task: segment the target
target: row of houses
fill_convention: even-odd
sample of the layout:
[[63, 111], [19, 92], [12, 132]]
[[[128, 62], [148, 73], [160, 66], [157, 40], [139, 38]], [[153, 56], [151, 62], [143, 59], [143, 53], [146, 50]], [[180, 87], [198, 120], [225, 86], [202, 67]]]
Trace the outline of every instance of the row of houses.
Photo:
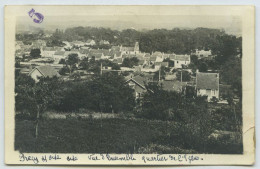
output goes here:
[[[208, 101], [210, 101], [214, 97], [219, 100], [219, 74], [217, 73], [211, 73], [197, 72], [196, 75], [196, 82], [195, 86], [196, 92], [198, 96], [207, 96]], [[150, 83], [148, 82], [153, 82], [152, 79], [147, 76], [135, 75], [137, 76], [131, 75], [127, 76], [126, 79], [125, 83], [131, 87], [134, 91], [134, 96], [135, 94], [136, 99], [142, 98], [143, 94], [147, 91], [146, 84]], [[53, 67], [49, 65], [46, 65], [42, 66], [38, 66], [31, 70], [28, 75], [32, 77], [37, 83], [39, 79], [39, 77], [53, 77], [55, 76], [60, 77], [60, 76], [56, 69]], [[177, 81], [160, 81], [158, 82], [161, 87], [165, 90], [170, 91], [180, 92], [184, 91], [188, 84], [187, 82], [182, 82], [175, 80]], [[121, 84], [124, 85], [126, 84]]]
[[[94, 45], [96, 42], [90, 39], [86, 42], [77, 41], [73, 42], [68, 42], [64, 41], [65, 47], [46, 47], [46, 43], [42, 40], [38, 40], [34, 42], [31, 46], [29, 45], [25, 45], [20, 41], [16, 41], [16, 48], [17, 50], [16, 55], [21, 57], [23, 53], [24, 54], [29, 55], [32, 48], [39, 48], [41, 51], [41, 57], [48, 57], [53, 59], [55, 64], [59, 63], [60, 59], [67, 59], [68, 55], [74, 53], [78, 55], [80, 59], [87, 58], [85, 57], [91, 58], [95, 57], [95, 60], [108, 59], [113, 62], [118, 64], [122, 64], [125, 58], [137, 57], [139, 60], [139, 66], [149, 66], [153, 65], [156, 70], [159, 70], [161, 66], [169, 67], [169, 63], [164, 61], [164, 60], [168, 58], [174, 62], [174, 68], [181, 68], [189, 65], [191, 61], [190, 59], [190, 55], [178, 55], [173, 53], [169, 54], [160, 52], [148, 53], [144, 53], [139, 50], [139, 44], [137, 41], [133, 47], [117, 46], [113, 46], [109, 49], [92, 49], [85, 46], [87, 44]], [[211, 50], [207, 51], [203, 50], [196, 50], [193, 54], [201, 58], [208, 58], [212, 57]], [[71, 49], [72, 46], [79, 46], [79, 49]], [[71, 48], [68, 52], [67, 48]]]
[[144, 67], [145, 65], [149, 66], [154, 65], [154, 67], [157, 71], [162, 66], [169, 67], [169, 63], [167, 61], [163, 61], [168, 58], [174, 62], [174, 68], [182, 68], [183, 65], [187, 65], [186, 66], [190, 64], [190, 55], [185, 55], [167, 54], [160, 52], [155, 52], [151, 54], [149, 53], [143, 53], [139, 51], [139, 45], [137, 41], [134, 47], [132, 47], [112, 46], [112, 48], [110, 49], [88, 49], [84, 48], [78, 49], [73, 49], [69, 51], [67, 51], [63, 48], [59, 47], [46, 47], [41, 49], [41, 53], [42, 57], [46, 57], [53, 58], [54, 62], [58, 64], [61, 59], [65, 59], [69, 56], [67, 55], [74, 53], [78, 55], [80, 59], [89, 58], [94, 58], [95, 60], [106, 59], [118, 64], [122, 64], [124, 59], [126, 58], [130, 58], [134, 57], [138, 58], [139, 62], [139, 65]]
[[[199, 96], [207, 96], [207, 100], [209, 101], [213, 98], [219, 99], [219, 74], [217, 73], [211, 73], [197, 72], [196, 75], [196, 80], [195, 89], [198, 97]], [[137, 75], [139, 76], [134, 76], [128, 79], [126, 82], [133, 90], [134, 88], [135, 94], [134, 92], [136, 99], [141, 98], [144, 93], [148, 91], [145, 85], [151, 82], [147, 77]], [[165, 90], [170, 91], [180, 92], [185, 91], [186, 87], [188, 86], [188, 82], [182, 82], [175, 80], [177, 81], [160, 81], [158, 82], [161, 87]]]

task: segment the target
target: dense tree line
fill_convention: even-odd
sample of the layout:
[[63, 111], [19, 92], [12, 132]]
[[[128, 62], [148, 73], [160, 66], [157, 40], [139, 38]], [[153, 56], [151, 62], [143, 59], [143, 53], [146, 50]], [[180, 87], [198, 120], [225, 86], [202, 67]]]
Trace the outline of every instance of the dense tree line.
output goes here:
[[[53, 45], [60, 46], [62, 45], [62, 41], [74, 41], [78, 40], [82, 41], [86, 41], [89, 39], [94, 39], [97, 43], [101, 40], [106, 40], [110, 42], [110, 44], [115, 45], [134, 46], [135, 42], [138, 41], [140, 45], [140, 51], [145, 52], [151, 53], [157, 51], [180, 54], [189, 54], [195, 49], [206, 49], [204, 50], [212, 49], [215, 54], [219, 52], [221, 47], [223, 52], [228, 51], [233, 52], [228, 49], [234, 46], [241, 46], [242, 42], [242, 39], [231, 35], [227, 35], [223, 30], [217, 29], [202, 28], [190, 29], [183, 29], [175, 28], [171, 30], [163, 29], [157, 29], [145, 31], [139, 31], [132, 29], [128, 29], [120, 31], [107, 28], [85, 27], [75, 27], [71, 28], [68, 28], [64, 31], [58, 29], [54, 32], [50, 38], [47, 38], [48, 44], [49, 46]], [[37, 39], [38, 35], [17, 34], [16, 36], [17, 40], [27, 41], [31, 41]], [[223, 39], [228, 44], [223, 46], [223, 44], [218, 42]], [[241, 47], [239, 50], [241, 51]]]

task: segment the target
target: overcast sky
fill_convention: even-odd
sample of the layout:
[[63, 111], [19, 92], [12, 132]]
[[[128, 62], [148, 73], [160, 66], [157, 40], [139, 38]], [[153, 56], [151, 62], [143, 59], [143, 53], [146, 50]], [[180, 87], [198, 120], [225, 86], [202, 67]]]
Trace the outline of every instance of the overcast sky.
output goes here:
[[46, 16], [41, 24], [34, 23], [30, 17], [17, 17], [17, 30], [21, 31], [28, 30], [32, 27], [40, 27], [47, 30], [54, 30], [57, 28], [61, 29], [65, 29], [69, 27], [81, 26], [104, 27], [119, 30], [130, 28], [133, 28], [138, 30], [147, 29], [154, 29], [167, 28], [165, 29], [182, 28], [191, 29], [199, 27], [211, 28], [224, 29], [228, 34], [241, 35], [242, 33], [242, 25], [240, 17], [232, 16], [184, 16], [161, 16], [157, 15], [153, 16], [134, 16], [127, 16], [59, 16]]

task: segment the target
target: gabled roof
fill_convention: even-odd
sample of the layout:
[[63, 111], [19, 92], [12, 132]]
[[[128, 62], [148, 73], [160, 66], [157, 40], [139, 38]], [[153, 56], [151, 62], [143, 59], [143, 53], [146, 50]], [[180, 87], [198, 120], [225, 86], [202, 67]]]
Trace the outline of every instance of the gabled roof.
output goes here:
[[112, 45], [111, 50], [116, 51], [120, 51], [120, 46], [113, 46]]
[[182, 61], [190, 61], [190, 55], [175, 55], [175, 60]]
[[148, 83], [147, 78], [143, 77], [139, 75], [134, 77], [133, 77], [126, 81], [127, 84], [130, 80], [131, 81], [135, 83], [139, 86], [144, 89], [146, 89], [145, 84], [147, 81]]
[[187, 84], [187, 82], [173, 81], [162, 81], [158, 83], [161, 85], [162, 85], [163, 90], [171, 91], [175, 91], [179, 92], [183, 89], [181, 88], [185, 89], [184, 88]]
[[157, 57], [156, 60], [156, 62], [163, 62], [163, 58], [159, 57]]
[[123, 58], [127, 58], [136, 57], [136, 55], [134, 54], [123, 54], [122, 56]]
[[120, 52], [115, 52], [116, 57], [120, 57], [122, 53]]
[[150, 57], [152, 56], [148, 53], [145, 53], [144, 57]]
[[207, 73], [197, 72], [196, 75], [196, 87], [197, 89], [201, 89], [218, 90], [219, 88], [219, 74], [217, 73]]
[[85, 42], [88, 43], [89, 43], [93, 41], [96, 42], [94, 40], [90, 39], [89, 39]]
[[37, 70], [45, 77], [50, 77], [50, 78], [55, 76], [59, 77], [60, 75], [53, 67], [49, 65], [44, 65], [46, 66], [38, 66], [33, 69], [29, 74], [29, 75], [36, 70]]
[[43, 51], [55, 51], [57, 50], [53, 47], [47, 47], [43, 48]]
[[123, 63], [123, 59], [121, 58], [117, 58], [113, 60], [113, 63], [122, 64]]
[[102, 55], [102, 53], [89, 53], [89, 56], [92, 57], [93, 56], [97, 59], [101, 59]]
[[152, 61], [156, 61], [157, 56], [156, 58], [156, 56], [151, 56], [149, 60]]
[[143, 60], [139, 59], [138, 64], [139, 65], [143, 65], [145, 62], [145, 60]]
[[137, 56], [135, 57], [142, 58], [146, 55], [143, 53], [139, 53], [135, 55]]
[[133, 47], [123, 47], [122, 46], [121, 51], [134, 51], [135, 48]]
[[170, 54], [169, 57], [172, 61], [173, 60], [175, 59], [175, 54]]
[[109, 56], [109, 52], [110, 53], [108, 49], [103, 49], [101, 50], [102, 52], [105, 56]]
[[155, 62], [155, 66], [163, 66], [168, 67], [168, 62]]
[[56, 55], [64, 55], [65, 53], [65, 51], [57, 51], [53, 54]]
[[89, 50], [87, 49], [81, 49], [78, 51], [82, 54], [89, 54]]
[[164, 54], [161, 52], [155, 51], [157, 52], [155, 52], [151, 55], [158, 56], [162, 56]]

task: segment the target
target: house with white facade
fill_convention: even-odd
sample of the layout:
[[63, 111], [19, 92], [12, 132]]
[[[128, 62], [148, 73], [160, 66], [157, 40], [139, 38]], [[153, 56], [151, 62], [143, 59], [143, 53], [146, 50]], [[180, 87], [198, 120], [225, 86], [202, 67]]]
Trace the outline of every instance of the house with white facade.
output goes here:
[[41, 52], [41, 56], [44, 57], [49, 57], [53, 58], [54, 54], [57, 50], [55, 48], [51, 47], [46, 47], [42, 49]]
[[212, 51], [210, 50], [199, 50], [197, 48], [194, 54], [199, 58], [197, 59], [208, 58], [212, 56]]
[[85, 45], [89, 46], [93, 46], [97, 44], [96, 43], [93, 39], [88, 39], [85, 44]]
[[169, 56], [170, 60], [174, 61], [174, 68], [182, 68], [183, 64], [184, 66], [188, 66], [190, 63], [190, 55], [179, 55], [173, 54]]
[[197, 72], [196, 75], [196, 88], [197, 96], [207, 96], [207, 100], [209, 101], [214, 97], [218, 99], [219, 99], [219, 73], [211, 73]]
[[139, 44], [140, 43], [136, 42], [134, 47], [126, 47], [120, 46], [120, 52], [122, 52], [122, 54], [139, 54], [140, 53], [139, 48]]
[[38, 66], [33, 69], [29, 74], [29, 76], [30, 76], [37, 82], [38, 82], [40, 77], [49, 77], [51, 78], [55, 76], [59, 77], [60, 75], [52, 66], [48, 65], [43, 65], [45, 66]]
[[54, 64], [58, 64], [61, 59], [65, 59], [66, 58], [65, 53], [65, 51], [56, 51], [53, 56], [54, 62]]

